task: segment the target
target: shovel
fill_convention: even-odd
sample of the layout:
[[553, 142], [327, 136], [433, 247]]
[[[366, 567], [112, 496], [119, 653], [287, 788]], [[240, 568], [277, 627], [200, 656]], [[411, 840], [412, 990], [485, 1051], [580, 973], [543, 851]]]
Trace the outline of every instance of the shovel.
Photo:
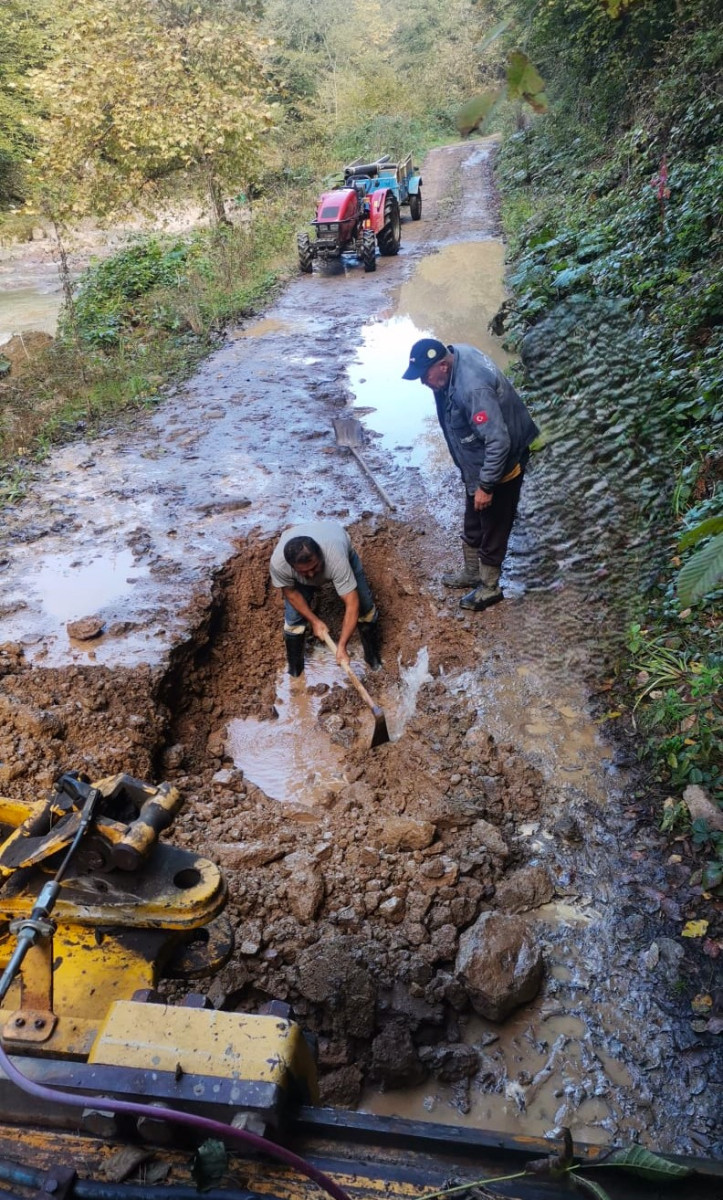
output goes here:
[[[390, 741], [384, 710], [374, 701], [348, 664], [343, 664], [343, 668], [350, 681], [361, 697], [371, 710], [375, 721], [374, 731], [370, 748], [374, 748]], [[328, 633], [326, 633], [323, 640], [336, 656], [337, 649], [336, 645]]]
[[363, 430], [359, 421], [351, 415], [344, 415], [332, 419], [337, 445], [349, 448], [354, 456], [381, 496], [385, 503], [392, 512], [396, 511], [396, 506], [368, 467], [357, 447], [364, 446]]

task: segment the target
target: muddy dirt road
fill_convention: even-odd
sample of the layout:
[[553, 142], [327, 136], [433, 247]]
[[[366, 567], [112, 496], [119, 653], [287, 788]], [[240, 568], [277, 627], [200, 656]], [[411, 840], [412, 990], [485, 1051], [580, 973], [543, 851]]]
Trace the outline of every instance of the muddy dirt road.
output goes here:
[[[508, 358], [486, 327], [503, 299], [503, 259], [492, 190], [493, 142], [481, 141], [435, 150], [423, 165], [423, 220], [404, 220], [402, 252], [366, 275], [358, 264], [294, 280], [264, 317], [229, 334], [201, 371], [153, 413], [56, 452], [26, 503], [5, 512], [0, 553], [0, 781], [4, 795], [37, 796], [62, 768], [174, 781], [187, 798], [171, 837], [224, 865], [237, 950], [210, 987], [213, 1001], [251, 1010], [271, 997], [287, 999], [318, 1038], [325, 1101], [510, 1131], [548, 1132], [563, 1124], [586, 1141], [636, 1140], [671, 1151], [709, 1153], [719, 1141], [712, 1039], [696, 1033], [675, 992], [687, 969], [680, 931], [693, 903], [636, 805], [636, 781], [592, 714], [590, 690], [601, 669], [606, 606], [595, 570], [576, 553], [577, 519], [562, 454], [550, 446], [530, 469], [504, 581], [506, 601], [484, 615], [464, 614], [437, 581], [457, 555], [461, 489], [435, 425], [431, 393], [400, 379], [412, 341], [422, 332], [479, 345], [505, 366]], [[370, 715], [321, 645], [312, 649], [301, 684], [286, 677], [279, 602], [269, 585], [268, 560], [279, 531], [299, 519], [335, 518], [349, 527], [382, 611], [384, 671], [365, 680], [387, 711], [393, 742], [370, 753]], [[460, 978], [460, 937], [486, 913], [544, 963], [541, 989], [502, 1024], [474, 1013]], [[367, 429], [366, 460], [397, 506], [391, 514], [349, 453], [335, 445], [331, 418], [353, 410]], [[83, 617], [102, 632], [88, 641], [70, 634]], [[340, 617], [332, 602], [324, 611], [334, 633]]]

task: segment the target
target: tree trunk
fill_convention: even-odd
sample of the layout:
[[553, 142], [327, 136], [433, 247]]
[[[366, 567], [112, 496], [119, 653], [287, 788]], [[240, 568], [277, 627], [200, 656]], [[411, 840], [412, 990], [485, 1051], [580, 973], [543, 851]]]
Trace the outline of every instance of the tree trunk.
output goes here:
[[219, 185], [214, 173], [212, 162], [205, 156], [202, 160], [202, 167], [206, 183], [207, 192], [211, 203], [212, 219], [215, 226], [230, 226], [231, 222], [226, 214]]
[[51, 214], [50, 219], [52, 223], [55, 236], [58, 256], [58, 267], [67, 315], [68, 325], [70, 329], [75, 351], [78, 357], [78, 366], [83, 384], [87, 382], [82, 349], [78, 330], [76, 310], [73, 293], [71, 276], [66, 249], [61, 236], [61, 231], [55, 216]]

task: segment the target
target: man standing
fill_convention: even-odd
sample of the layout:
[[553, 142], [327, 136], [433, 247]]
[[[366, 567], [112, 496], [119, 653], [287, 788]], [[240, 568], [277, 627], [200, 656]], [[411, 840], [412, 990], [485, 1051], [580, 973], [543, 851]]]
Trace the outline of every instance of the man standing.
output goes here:
[[453, 460], [460, 470], [467, 495], [462, 536], [464, 561], [462, 572], [445, 574], [441, 580], [447, 587], [472, 588], [460, 601], [461, 607], [479, 612], [503, 599], [499, 578], [517, 508], [530, 445], [539, 432], [516, 390], [488, 356], [470, 345], [447, 346], [435, 339], [421, 339], [413, 345], [404, 379], [419, 380], [433, 390], [438, 419]]
[[284, 632], [289, 674], [297, 677], [304, 671], [304, 645], [306, 629], [308, 625], [321, 641], [329, 628], [312, 612], [312, 604], [319, 588], [327, 581], [331, 582], [344, 604], [344, 617], [337, 645], [337, 662], [348, 665], [347, 643], [358, 625], [365, 660], [373, 671], [381, 666], [377, 609], [359, 557], [353, 549], [348, 535], [341, 525], [330, 520], [304, 523], [291, 528], [282, 535], [273, 552], [270, 563], [270, 572], [273, 585], [282, 591], [284, 602]]

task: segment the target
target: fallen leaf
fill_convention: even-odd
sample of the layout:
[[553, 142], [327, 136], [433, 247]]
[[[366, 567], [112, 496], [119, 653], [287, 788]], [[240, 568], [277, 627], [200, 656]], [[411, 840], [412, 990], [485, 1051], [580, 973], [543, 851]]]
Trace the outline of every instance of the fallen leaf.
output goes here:
[[711, 1009], [713, 1004], [713, 1000], [711, 994], [702, 993], [695, 996], [691, 1002], [691, 1009], [698, 1015], [707, 1015]]
[[692, 920], [687, 922], [683, 928], [682, 933], [682, 937], [694, 938], [703, 937], [707, 932], [709, 924], [708, 920]]
[[113, 1154], [107, 1161], [104, 1166], [103, 1172], [106, 1179], [112, 1182], [119, 1183], [125, 1180], [143, 1163], [154, 1157], [154, 1151], [146, 1148], [128, 1146]]

